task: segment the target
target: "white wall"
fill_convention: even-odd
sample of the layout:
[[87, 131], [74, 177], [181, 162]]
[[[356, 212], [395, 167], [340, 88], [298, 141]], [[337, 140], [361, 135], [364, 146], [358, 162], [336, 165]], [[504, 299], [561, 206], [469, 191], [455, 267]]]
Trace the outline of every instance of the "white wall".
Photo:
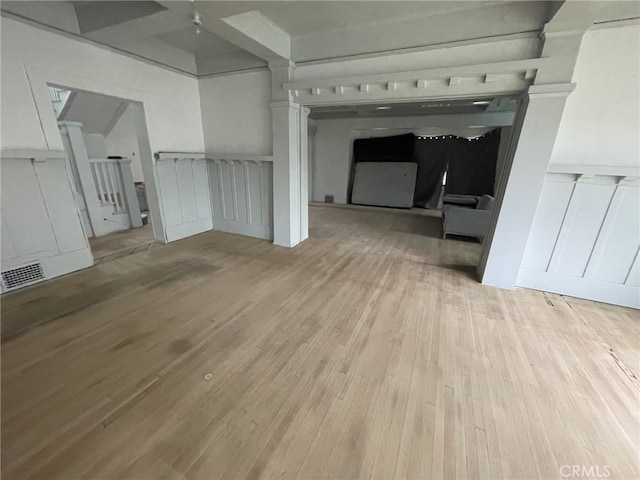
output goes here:
[[577, 88], [568, 98], [551, 159], [551, 164], [639, 166], [640, 161], [640, 28], [637, 24], [618, 28], [604, 28], [586, 31], [582, 42], [573, 78]]
[[[152, 150], [177, 151], [202, 151], [204, 146], [197, 79], [174, 73], [95, 46], [2, 17], [1, 22], [1, 56], [2, 60], [0, 101], [1, 105], [1, 147], [4, 152], [10, 149], [49, 151], [62, 151], [63, 146], [51, 100], [47, 83], [79, 90], [91, 91], [138, 102], [144, 107], [150, 144], [145, 151], [143, 161], [153, 177]], [[44, 198], [50, 205], [57, 205], [61, 211], [50, 212], [53, 231], [65, 230], [68, 236], [67, 243], [75, 245], [87, 245], [76, 204], [61, 199], [73, 199], [73, 191], [68, 177], [58, 175], [51, 178], [59, 183], [49, 186], [46, 195], [38, 191], [36, 183], [30, 181], [26, 173], [16, 178], [22, 183], [15, 189], [2, 192], [3, 218], [9, 207], [22, 203], [24, 198]], [[59, 275], [91, 264], [91, 256], [84, 248], [81, 261], [66, 255], [50, 256], [58, 248], [55, 237], [48, 235], [46, 246], [27, 255], [11, 258], [11, 266], [40, 259], [55, 258], [58, 263], [48, 269], [51, 275]], [[12, 229], [12, 235], [22, 238], [32, 232], [30, 222], [17, 222]], [[150, 198], [151, 213], [161, 219], [159, 200], [153, 188]], [[6, 165], [4, 159], [0, 164], [4, 183]], [[163, 204], [180, 201], [176, 198], [163, 198]], [[26, 158], [24, 166], [27, 173], [31, 161]], [[166, 236], [166, 232], [155, 232], [161, 238]], [[9, 265], [3, 257], [2, 269]], [[154, 231], [159, 222], [153, 217]], [[141, 128], [136, 119], [136, 131]], [[60, 198], [51, 199], [53, 193]]]
[[577, 85], [567, 102], [520, 270], [517, 284], [521, 286], [640, 308], [640, 271], [638, 265], [640, 246], [640, 65], [640, 28], [632, 26], [591, 30], [586, 33], [580, 51], [573, 80]]
[[61, 150], [62, 146], [46, 82], [142, 102], [145, 109], [152, 151], [202, 151], [204, 146], [197, 80], [85, 43], [2, 17], [1, 21], [2, 89], [2, 149], [48, 149]]
[[272, 155], [272, 133], [270, 104], [271, 100], [271, 73], [267, 71], [252, 72], [199, 79], [200, 100], [202, 111], [202, 126], [206, 152], [243, 154]]
[[131, 166], [134, 182], [145, 182], [143, 174], [137, 135], [134, 122], [132, 106], [129, 105], [109, 134], [105, 137], [106, 152], [108, 156], [122, 156], [131, 159]]
[[107, 158], [107, 151], [106, 147], [105, 138], [103, 135], [94, 133], [83, 133], [83, 137], [85, 146], [87, 151], [88, 158], [96, 159]]
[[[200, 79], [199, 84], [206, 152], [270, 155], [272, 151], [272, 132], [270, 107], [271, 97], [271, 74], [268, 70], [216, 76]], [[369, 56], [326, 62], [310, 62], [297, 65], [295, 71], [296, 80], [399, 71], [415, 70], [482, 63], [514, 60], [537, 57], [540, 49], [539, 40], [536, 35], [526, 35], [521, 38], [488, 42], [480, 44], [462, 44], [458, 46], [436, 47], [423, 51], [410, 52], [394, 55]]]
[[413, 133], [417, 135], [442, 135], [449, 134], [467, 137], [480, 135], [494, 128], [509, 125], [513, 119], [513, 113], [451, 115], [434, 115], [419, 117], [392, 117], [315, 120], [314, 124], [317, 129], [314, 140], [314, 153], [310, 168], [312, 179], [312, 200], [323, 202], [325, 195], [334, 195], [334, 203], [346, 203], [354, 139]]

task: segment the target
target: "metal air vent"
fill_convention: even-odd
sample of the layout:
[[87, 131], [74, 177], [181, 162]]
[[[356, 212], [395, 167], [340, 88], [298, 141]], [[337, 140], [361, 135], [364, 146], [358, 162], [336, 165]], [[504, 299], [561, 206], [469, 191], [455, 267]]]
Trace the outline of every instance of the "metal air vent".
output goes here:
[[31, 264], [9, 270], [2, 272], [2, 280], [5, 288], [8, 290], [32, 283], [41, 280], [45, 279], [40, 262]]

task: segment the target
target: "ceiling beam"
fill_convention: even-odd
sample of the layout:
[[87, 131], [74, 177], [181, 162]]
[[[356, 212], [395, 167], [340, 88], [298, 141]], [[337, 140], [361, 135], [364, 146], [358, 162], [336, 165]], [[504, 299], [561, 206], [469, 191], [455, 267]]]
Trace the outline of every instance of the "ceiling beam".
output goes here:
[[586, 31], [596, 21], [598, 16], [607, 6], [607, 2], [599, 1], [566, 0], [555, 13], [550, 21], [544, 27], [545, 34], [551, 33], [562, 32]]
[[587, 29], [591, 27], [601, 13], [606, 7], [607, 2], [597, 1], [566, 0], [551, 19], [545, 26], [543, 31], [544, 41], [541, 56], [555, 59], [554, 68], [542, 68], [536, 73], [535, 85], [571, 82], [583, 36]]
[[281, 29], [258, 11], [250, 11], [224, 18], [209, 18], [203, 17], [203, 26], [228, 41], [268, 62], [291, 58], [291, 39], [288, 33]]
[[[216, 9], [212, 9], [205, 3], [199, 6], [189, 2], [159, 1], [159, 3], [189, 23], [196, 11], [200, 14], [201, 27], [206, 29], [241, 48], [268, 62], [291, 58], [291, 36], [258, 11], [254, 10], [223, 17], [215, 14]], [[243, 2], [238, 2], [240, 6]]]

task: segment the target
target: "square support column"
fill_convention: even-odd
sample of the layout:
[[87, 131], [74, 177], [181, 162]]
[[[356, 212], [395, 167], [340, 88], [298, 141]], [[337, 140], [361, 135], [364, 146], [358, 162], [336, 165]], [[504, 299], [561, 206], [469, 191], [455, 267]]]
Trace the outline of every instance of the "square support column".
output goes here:
[[562, 84], [542, 85], [531, 86], [520, 107], [513, 130], [513, 140], [508, 153], [505, 174], [499, 183], [494, 210], [497, 214], [492, 219], [489, 235], [485, 241], [479, 268], [479, 273], [483, 284], [509, 289], [514, 289], [549, 162], [568, 95], [576, 87], [571, 82]]
[[308, 237], [308, 195], [306, 154], [306, 130], [308, 109], [302, 109], [293, 100], [290, 92], [283, 88], [283, 83], [294, 79], [295, 65], [289, 59], [269, 63], [272, 76], [272, 101], [270, 105], [272, 113], [273, 147], [273, 222], [274, 244], [286, 247], [293, 247]]
[[273, 220], [274, 244], [286, 247], [292, 247], [301, 242], [300, 193], [300, 129], [299, 125], [300, 107], [295, 102], [285, 101], [271, 103], [273, 131]]
[[299, 116], [300, 120], [299, 122], [300, 130], [299, 136], [300, 154], [299, 153], [300, 174], [300, 242], [306, 240], [309, 236], [309, 182], [308, 178], [309, 174], [308, 167], [309, 163], [308, 154], [308, 139], [309, 135], [308, 128], [308, 116], [311, 110], [306, 107], [301, 107]]

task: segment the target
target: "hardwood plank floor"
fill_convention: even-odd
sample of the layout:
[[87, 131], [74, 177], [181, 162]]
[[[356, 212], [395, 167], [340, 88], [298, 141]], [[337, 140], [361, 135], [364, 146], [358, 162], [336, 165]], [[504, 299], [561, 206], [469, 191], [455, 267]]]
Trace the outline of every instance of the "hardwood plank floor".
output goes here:
[[37, 319], [38, 327], [12, 335], [2, 345], [2, 475], [4, 479], [257, 478], [562, 478], [562, 465], [608, 468], [611, 478], [639, 478], [640, 390], [634, 377], [640, 370], [640, 324], [637, 311], [526, 290], [507, 291], [480, 286], [473, 275], [481, 246], [467, 242], [440, 239], [439, 219], [397, 211], [314, 206], [310, 208], [311, 238], [294, 249], [284, 249], [257, 239], [212, 232], [122, 258], [2, 298], [2, 326]]
[[103, 236], [90, 238], [89, 241], [95, 264], [102, 263], [135, 253], [156, 245], [155, 242], [152, 225], [149, 223], [141, 227], [116, 232]]

